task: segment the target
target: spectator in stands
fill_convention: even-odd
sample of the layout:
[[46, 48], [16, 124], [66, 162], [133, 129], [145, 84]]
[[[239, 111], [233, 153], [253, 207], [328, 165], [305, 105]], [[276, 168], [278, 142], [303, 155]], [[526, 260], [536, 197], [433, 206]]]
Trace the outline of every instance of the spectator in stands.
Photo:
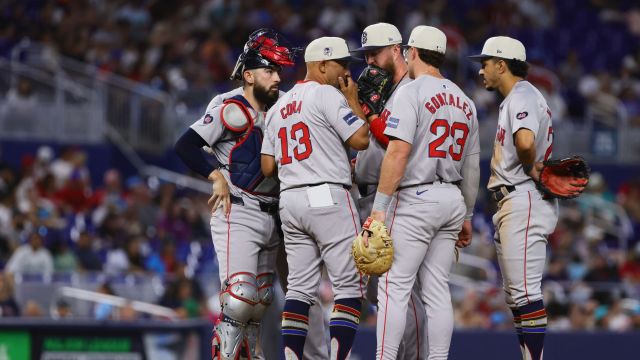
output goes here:
[[56, 302], [56, 304], [55, 308], [51, 314], [54, 319], [68, 318], [72, 318], [73, 317], [73, 313], [71, 307], [69, 303], [63, 299], [61, 299]]
[[143, 244], [146, 240], [140, 236], [132, 236], [126, 243], [126, 253], [129, 265], [128, 272], [138, 273], [146, 271], [145, 257], [142, 253], [142, 248]]
[[70, 250], [66, 240], [60, 239], [54, 243], [53, 247], [53, 251], [54, 271], [58, 272], [67, 273], [74, 272], [78, 267], [78, 261], [74, 253]]
[[13, 279], [11, 275], [0, 271], [0, 317], [11, 317], [20, 316], [20, 310], [16, 301], [15, 302], [14, 293]]
[[85, 211], [89, 209], [90, 203], [91, 190], [87, 181], [83, 176], [79, 169], [74, 169], [61, 189], [55, 194], [55, 198], [59, 206], [64, 214], [77, 214]]
[[124, 191], [122, 187], [122, 182], [120, 172], [116, 169], [108, 169], [103, 176], [103, 187], [97, 189], [93, 194], [91, 200], [91, 205], [94, 207], [102, 207], [104, 212], [112, 210], [118, 213], [124, 212], [127, 206], [127, 203]]
[[94, 236], [90, 233], [86, 231], [82, 231], [79, 235], [76, 245], [75, 251], [78, 262], [78, 267], [83, 270], [90, 271], [102, 271], [102, 262], [98, 254], [94, 249]]
[[30, 80], [20, 76], [16, 87], [10, 89], [6, 95], [6, 100], [4, 109], [0, 113], [0, 118], [4, 117], [5, 121], [4, 126], [6, 130], [25, 133], [36, 131], [34, 117], [38, 116], [36, 106], [37, 100], [33, 92], [32, 84]]
[[45, 312], [38, 302], [34, 301], [36, 300], [27, 300], [23, 308], [22, 312], [22, 316], [27, 317], [43, 317], [45, 314]]
[[614, 129], [618, 126], [626, 121], [626, 114], [623, 103], [612, 93], [611, 76], [605, 73], [601, 73], [598, 77], [590, 76], [584, 77], [579, 84], [580, 91], [583, 97], [587, 100], [585, 116], [598, 126], [602, 128]]
[[[96, 303], [93, 313], [96, 320], [108, 320], [114, 318], [115, 314], [115, 307], [110, 302], [104, 301]], [[98, 287], [97, 292], [104, 295], [116, 295], [109, 282], [105, 282]]]
[[53, 272], [53, 259], [48, 249], [43, 246], [43, 239], [40, 233], [34, 231], [29, 236], [28, 243], [17, 248], [8, 262], [5, 271], [12, 273], [42, 273], [49, 274]]
[[112, 248], [108, 250], [105, 263], [103, 269], [107, 274], [112, 275], [117, 275], [124, 274], [128, 271], [130, 267], [129, 258], [125, 249], [123, 245], [118, 242]]

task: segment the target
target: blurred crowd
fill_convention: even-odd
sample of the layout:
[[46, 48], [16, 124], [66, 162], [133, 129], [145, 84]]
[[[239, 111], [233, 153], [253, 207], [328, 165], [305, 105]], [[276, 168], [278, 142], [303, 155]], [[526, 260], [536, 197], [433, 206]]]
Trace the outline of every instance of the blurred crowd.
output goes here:
[[[591, 121], [598, 127], [611, 128], [623, 124], [640, 127], [640, 7], [634, 0], [507, 0], [440, 0], [430, 1], [408, 0], [324, 0], [307, 7], [302, 0], [239, 1], [221, 0], [190, 0], [172, 1], [150, 0], [8, 0], [0, 4], [0, 57], [9, 58], [16, 45], [27, 40], [43, 44], [42, 59], [48, 66], [55, 67], [61, 55], [94, 65], [106, 73], [114, 73], [171, 93], [183, 111], [203, 109], [215, 93], [228, 90], [237, 85], [229, 80], [229, 75], [248, 35], [257, 28], [272, 27], [284, 33], [292, 46], [303, 47], [314, 38], [325, 35], [345, 37], [352, 48], [359, 47], [362, 28], [382, 20], [397, 25], [406, 39], [414, 25], [425, 24], [441, 27], [448, 36], [447, 76], [462, 86], [475, 100], [481, 120], [495, 118], [497, 96], [486, 92], [478, 81], [477, 68], [464, 58], [467, 54], [478, 52], [485, 38], [498, 34], [515, 36], [527, 46], [528, 60], [533, 66], [529, 78], [544, 92], [556, 120]], [[299, 58], [298, 66], [283, 73], [284, 90], [305, 73]], [[352, 64], [352, 71], [359, 71], [363, 64]]]
[[[415, 24], [439, 25], [449, 37], [446, 72], [475, 100], [481, 121], [496, 119], [498, 98], [478, 84], [477, 69], [463, 57], [478, 50], [486, 38], [495, 34], [513, 35], [525, 43], [531, 65], [530, 80], [538, 85], [550, 103], [555, 121], [591, 122], [597, 127], [640, 126], [640, 7], [632, 0], [504, 0], [399, 0], [324, 0], [309, 6], [305, 1], [157, 0], [7, 0], [0, 5], [0, 57], [9, 58], [14, 48], [26, 39], [43, 44], [42, 57], [48, 66], [56, 67], [61, 55], [94, 65], [106, 73], [114, 73], [170, 93], [185, 110], [200, 111], [216, 93], [238, 86], [227, 79], [249, 33], [260, 27], [272, 27], [283, 32], [291, 44], [303, 47], [312, 39], [325, 35], [344, 36], [352, 48], [359, 47], [361, 30], [372, 22], [385, 21], [396, 24], [406, 38]], [[118, 294], [110, 283], [130, 274], [156, 274], [166, 280], [156, 303], [175, 309], [183, 317], [209, 316], [216, 311], [207, 301], [217, 296], [208, 287], [216, 267], [210, 239], [206, 198], [153, 178], [123, 177], [117, 169], [91, 174], [86, 165], [88, 156], [78, 147], [55, 149], [46, 146], [22, 157], [19, 169], [0, 162], [0, 269], [0, 310], [2, 316], [67, 316], [74, 312], [68, 301], [58, 301], [52, 314], [34, 299], [16, 300], [14, 278], [8, 274], [43, 274], [99, 271], [108, 279], [95, 285], [99, 293]], [[595, 173], [587, 194], [574, 201], [563, 202], [559, 224], [550, 239], [550, 255], [544, 285], [551, 329], [608, 329], [620, 332], [640, 326], [640, 177], [629, 174], [626, 182], [614, 189], [607, 184], [607, 176]], [[457, 327], [510, 329], [512, 324], [498, 284], [486, 289], [454, 289]], [[474, 220], [475, 240], [468, 252], [488, 260], [497, 269], [491, 226], [492, 202], [479, 202]], [[128, 306], [117, 310], [101, 304], [91, 312], [95, 318], [131, 319], [140, 316]], [[7, 93], [7, 100], [20, 104], [28, 102], [31, 89], [26, 82]], [[305, 72], [301, 64], [283, 72], [284, 90]], [[328, 306], [332, 290], [324, 283], [321, 289], [323, 302]], [[375, 313], [371, 307], [365, 323], [375, 324]], [[481, 276], [469, 270], [466, 276]], [[364, 64], [353, 64], [353, 72]]]
[[[35, 154], [26, 154], [21, 159], [19, 169], [15, 169], [3, 162], [0, 166], [0, 265], [6, 274], [50, 274], [85, 272], [101, 272], [106, 275], [105, 284], [96, 284], [98, 292], [110, 293], [109, 278], [115, 279], [130, 274], [154, 274], [162, 276], [167, 282], [159, 300], [160, 304], [180, 311], [189, 317], [204, 315], [205, 298], [201, 287], [194, 280], [193, 243], [201, 244], [210, 251], [208, 220], [209, 211], [205, 197], [177, 192], [175, 185], [135, 176], [123, 180], [118, 170], [111, 169], [102, 174], [91, 174], [86, 166], [87, 156], [82, 149], [74, 147], [63, 148], [57, 155], [50, 146], [41, 146]], [[91, 175], [102, 176], [102, 184], [96, 188], [92, 186]], [[3, 307], [2, 315], [21, 313], [16, 309], [6, 312]], [[11, 278], [0, 283], [0, 288], [11, 285]], [[24, 304], [37, 299], [21, 299]]]

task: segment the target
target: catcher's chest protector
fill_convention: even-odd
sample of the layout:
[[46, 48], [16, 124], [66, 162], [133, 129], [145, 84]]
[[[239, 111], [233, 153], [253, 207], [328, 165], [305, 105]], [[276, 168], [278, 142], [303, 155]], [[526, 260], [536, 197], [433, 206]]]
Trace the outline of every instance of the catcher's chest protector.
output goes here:
[[[263, 134], [261, 129], [254, 126], [254, 119], [250, 117], [248, 128], [242, 132], [233, 132], [237, 137], [236, 144], [232, 149], [229, 155], [229, 168], [231, 182], [236, 186], [250, 193], [259, 195], [278, 196], [279, 184], [272, 178], [265, 178], [261, 169], [261, 150], [263, 138]], [[243, 96], [239, 95], [226, 100], [225, 103], [234, 102], [251, 109], [251, 106]], [[249, 114], [248, 109], [245, 113]]]

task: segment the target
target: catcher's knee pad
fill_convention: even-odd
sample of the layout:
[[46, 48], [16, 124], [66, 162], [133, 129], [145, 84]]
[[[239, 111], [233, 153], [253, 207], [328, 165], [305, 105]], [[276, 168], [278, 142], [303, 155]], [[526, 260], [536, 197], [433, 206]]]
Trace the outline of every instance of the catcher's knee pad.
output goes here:
[[246, 345], [245, 330], [246, 326], [245, 324], [223, 316], [223, 317], [214, 328], [212, 343], [212, 360], [237, 360], [239, 357], [241, 348]]
[[251, 319], [253, 321], [260, 321], [265, 313], [268, 306], [273, 302], [274, 296], [273, 284], [274, 278], [274, 273], [262, 273], [257, 276], [257, 285], [258, 293], [257, 302], [253, 310], [253, 315]]
[[230, 318], [245, 325], [252, 318], [255, 305], [258, 303], [258, 294], [255, 275], [250, 273], [243, 272], [231, 275], [225, 282], [224, 288], [220, 295], [220, 299], [223, 313], [225, 317]]

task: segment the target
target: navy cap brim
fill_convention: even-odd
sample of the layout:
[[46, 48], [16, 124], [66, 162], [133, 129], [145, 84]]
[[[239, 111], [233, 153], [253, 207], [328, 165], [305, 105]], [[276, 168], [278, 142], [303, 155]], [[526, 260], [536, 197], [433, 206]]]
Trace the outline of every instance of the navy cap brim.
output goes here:
[[394, 45], [396, 44], [388, 44], [390, 45], [374, 46], [363, 46], [359, 48], [350, 51], [353, 52], [363, 52], [380, 49], [389, 46]]
[[482, 54], [480, 54], [476, 55], [469, 56], [467, 57], [473, 61], [480, 62], [481, 62], [486, 59], [492, 58], [493, 56], [486, 55]]

